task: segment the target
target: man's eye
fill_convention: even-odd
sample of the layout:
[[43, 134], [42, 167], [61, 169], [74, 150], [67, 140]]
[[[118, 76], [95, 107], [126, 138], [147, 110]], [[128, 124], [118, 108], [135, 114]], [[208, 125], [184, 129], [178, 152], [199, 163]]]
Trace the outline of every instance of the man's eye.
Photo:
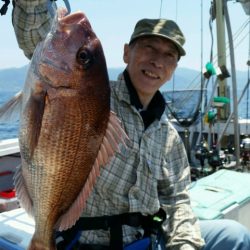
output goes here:
[[178, 55], [175, 53], [170, 52], [166, 54], [166, 56], [167, 58], [176, 59], [178, 58]]
[[150, 52], [154, 51], [154, 47], [151, 45], [145, 45], [144, 48], [146, 51]]
[[167, 53], [167, 57], [169, 57], [173, 58], [174, 56], [175, 55], [171, 53]]

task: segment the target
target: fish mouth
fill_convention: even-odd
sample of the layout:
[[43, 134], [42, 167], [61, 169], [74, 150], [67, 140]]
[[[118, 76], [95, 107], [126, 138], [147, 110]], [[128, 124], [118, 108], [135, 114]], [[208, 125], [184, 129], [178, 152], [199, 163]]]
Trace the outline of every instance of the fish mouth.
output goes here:
[[66, 24], [77, 23], [78, 23], [83, 19], [87, 18], [86, 17], [83, 12], [79, 11], [75, 12], [71, 14], [65, 16], [61, 18], [61, 21]]
[[62, 25], [68, 25], [66, 26], [71, 25], [78, 24], [86, 26], [87, 25], [90, 29], [91, 27], [91, 26], [85, 14], [81, 11], [76, 11], [78, 12], [75, 12], [71, 14], [65, 16], [61, 18], [60, 19], [60, 23], [64, 24]]

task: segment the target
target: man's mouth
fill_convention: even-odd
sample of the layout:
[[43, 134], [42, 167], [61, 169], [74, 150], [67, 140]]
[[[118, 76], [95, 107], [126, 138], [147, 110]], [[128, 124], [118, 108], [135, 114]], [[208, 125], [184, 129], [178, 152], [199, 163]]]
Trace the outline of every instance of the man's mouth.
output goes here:
[[147, 70], [142, 70], [143, 74], [153, 79], [160, 79], [160, 77], [152, 72]]

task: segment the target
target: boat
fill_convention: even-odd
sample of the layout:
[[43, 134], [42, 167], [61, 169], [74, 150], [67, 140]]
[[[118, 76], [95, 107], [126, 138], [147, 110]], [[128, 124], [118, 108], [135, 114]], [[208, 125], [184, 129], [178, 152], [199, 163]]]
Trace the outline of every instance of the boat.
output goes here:
[[17, 137], [12, 139], [0, 140], [0, 213], [3, 212], [11, 210], [19, 207], [19, 204], [15, 194], [13, 179], [16, 169], [21, 163], [20, 151], [19, 148], [18, 141]]
[[[209, 167], [211, 173], [223, 168], [233, 169], [237, 171], [250, 172], [250, 162], [248, 144], [250, 136], [249, 97], [249, 89], [250, 79], [249, 75], [250, 59], [246, 63], [248, 67], [248, 76], [241, 93], [237, 97], [237, 81], [234, 44], [234, 37], [232, 32], [229, 13], [227, 5], [227, 1], [217, 1], [212, 1], [210, 10], [211, 20], [215, 20], [216, 24], [217, 44], [217, 57], [210, 57], [210, 61], [206, 65], [197, 77], [199, 83], [192, 89], [163, 91], [166, 102], [169, 117], [183, 139], [188, 155], [190, 163], [194, 170], [200, 167], [207, 172]], [[238, 110], [243, 96], [247, 96], [246, 107], [247, 113], [245, 119], [240, 119]], [[246, 0], [238, 1], [242, 6], [246, 16], [250, 16], [250, 1]], [[212, 85], [208, 90], [208, 82], [212, 81]], [[226, 31], [227, 26], [227, 38], [228, 44], [226, 44]], [[230, 67], [226, 66], [229, 59]], [[206, 161], [206, 168], [203, 167]], [[249, 18], [247, 22], [249, 26]], [[182, 106], [185, 102], [185, 107]]]
[[[230, 19], [227, 9], [227, 1], [213, 0], [214, 18], [217, 22], [218, 58], [211, 59], [198, 76], [200, 80], [200, 88], [181, 90], [161, 91], [164, 95], [168, 109], [167, 114], [183, 139], [191, 167], [192, 183], [190, 187], [191, 201], [194, 211], [200, 219], [230, 218], [238, 221], [243, 224], [250, 230], [250, 194], [248, 186], [250, 179], [250, 117], [241, 120], [238, 116], [239, 100], [236, 95], [237, 90], [236, 67], [234, 60], [233, 38], [230, 26]], [[22, 250], [26, 248], [34, 230], [34, 223], [20, 206], [16, 197], [13, 182], [13, 177], [16, 168], [21, 162], [18, 138], [0, 140], [0, 249], [15, 249]], [[192, 92], [198, 94], [195, 110], [192, 106], [188, 116], [178, 116], [181, 111], [176, 108], [173, 96], [182, 95], [182, 99]], [[231, 71], [227, 70], [226, 59], [225, 24], [227, 25], [227, 29], [230, 53]], [[250, 0], [239, 0], [237, 4], [241, 4], [246, 15], [250, 16]], [[229, 96], [227, 90], [228, 86], [226, 82], [230, 75], [233, 92], [232, 107], [228, 103]], [[203, 100], [209, 89], [203, 86], [212, 79], [213, 84], [209, 99]], [[249, 89], [249, 78], [242, 92], [242, 97]], [[217, 59], [218, 67], [214, 66]], [[248, 61], [248, 68], [250, 68], [250, 62]]]

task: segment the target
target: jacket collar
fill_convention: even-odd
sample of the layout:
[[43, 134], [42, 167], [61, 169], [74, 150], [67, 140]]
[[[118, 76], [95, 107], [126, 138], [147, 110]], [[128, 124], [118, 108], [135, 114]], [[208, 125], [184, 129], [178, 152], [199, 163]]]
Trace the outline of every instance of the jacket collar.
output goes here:
[[[124, 72], [119, 75], [118, 77], [118, 81], [115, 85], [116, 93], [117, 94], [120, 101], [123, 101], [129, 104], [134, 106], [139, 112], [142, 108], [142, 105], [140, 101], [136, 91], [132, 83], [128, 73], [125, 69]], [[157, 91], [150, 103], [147, 110], [148, 112], [153, 113], [156, 119], [160, 120], [165, 110], [165, 100], [160, 91]]]

